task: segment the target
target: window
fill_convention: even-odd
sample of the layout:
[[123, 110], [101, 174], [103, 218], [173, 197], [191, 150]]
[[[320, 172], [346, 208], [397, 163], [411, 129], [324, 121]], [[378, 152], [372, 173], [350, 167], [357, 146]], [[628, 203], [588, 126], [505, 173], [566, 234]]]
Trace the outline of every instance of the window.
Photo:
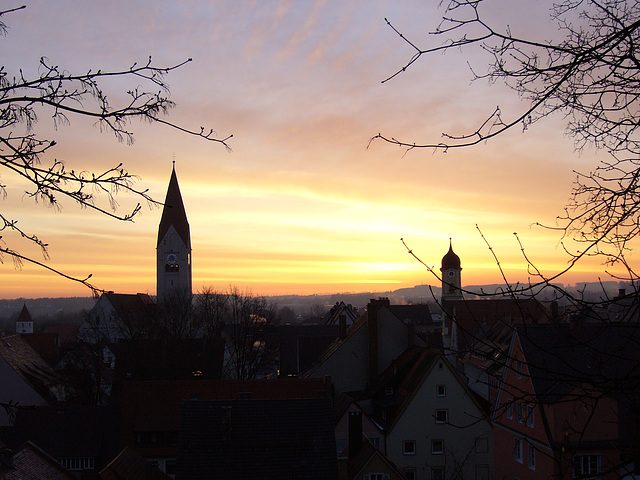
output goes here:
[[440, 397], [445, 397], [446, 395], [446, 386], [444, 385], [438, 385], [437, 388], [437, 396]]
[[531, 444], [529, 442], [528, 447], [528, 465], [531, 470], [535, 470], [535, 452], [536, 454], [535, 447]]
[[347, 445], [347, 441], [346, 438], [336, 438], [336, 450], [337, 454], [339, 454], [345, 450]]
[[406, 480], [416, 480], [416, 469], [414, 468], [406, 468], [403, 470], [403, 474]]
[[436, 410], [435, 413], [435, 423], [447, 423], [448, 421], [448, 410]]
[[165, 272], [170, 272], [172, 273], [179, 272], [179, 266], [177, 263], [173, 263], [171, 264], [166, 264], [165, 267]]
[[517, 402], [516, 405], [516, 409], [517, 421], [522, 424], [523, 422], [523, 406], [522, 402]]
[[444, 468], [442, 467], [432, 467], [431, 472], [431, 480], [444, 480]]
[[432, 440], [431, 444], [432, 446], [432, 454], [443, 454], [444, 452], [444, 440]]
[[62, 457], [57, 459], [59, 463], [69, 470], [90, 470], [94, 469], [94, 457]]
[[406, 455], [414, 455], [416, 454], [416, 450], [415, 441], [413, 440], [406, 440], [404, 441], [403, 442], [403, 454]]
[[573, 478], [584, 477], [589, 477], [596, 478], [601, 472], [601, 456], [596, 454], [591, 454], [587, 455], [577, 455], [573, 457]]
[[523, 446], [522, 444], [523, 442], [521, 438], [515, 438], [514, 441], [514, 458], [516, 462], [522, 463], [523, 461]]
[[381, 473], [370, 473], [364, 475], [364, 479], [367, 480], [389, 480], [390, 478], [389, 474]]
[[513, 403], [512, 399], [507, 399], [506, 409], [507, 411], [507, 418], [509, 419], [513, 419]]
[[519, 360], [515, 362], [516, 377], [517, 379], [521, 379], [522, 377], [522, 364]]
[[371, 437], [370, 440], [374, 447], [379, 449], [380, 447], [380, 437]]
[[535, 427], [534, 426], [534, 406], [530, 405], [527, 405], [527, 412], [526, 425], [531, 428]]
[[394, 394], [394, 390], [392, 386], [387, 386], [385, 389], [385, 395], [388, 396], [392, 396]]

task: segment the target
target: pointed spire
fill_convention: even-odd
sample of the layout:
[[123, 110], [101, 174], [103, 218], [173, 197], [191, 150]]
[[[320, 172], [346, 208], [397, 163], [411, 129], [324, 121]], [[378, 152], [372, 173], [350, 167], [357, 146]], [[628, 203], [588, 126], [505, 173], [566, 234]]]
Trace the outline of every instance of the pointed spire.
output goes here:
[[450, 237], [450, 247], [447, 253], [442, 259], [441, 270], [452, 269], [461, 270], [461, 264], [460, 259], [457, 254], [455, 254], [452, 248], [452, 240]]
[[29, 311], [26, 305], [26, 303], [23, 303], [23, 307], [18, 317], [17, 321], [20, 322], [31, 322], [33, 321]]
[[173, 165], [172, 172], [164, 204], [163, 211], [158, 232], [158, 238], [157, 245], [159, 245], [172, 224], [186, 246], [190, 248], [190, 229], [175, 170], [175, 159]]

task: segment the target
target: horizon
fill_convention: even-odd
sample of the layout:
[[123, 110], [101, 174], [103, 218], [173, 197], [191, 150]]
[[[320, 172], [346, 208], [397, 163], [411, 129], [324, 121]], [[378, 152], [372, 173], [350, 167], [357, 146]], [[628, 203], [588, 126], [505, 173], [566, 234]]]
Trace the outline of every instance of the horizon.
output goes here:
[[[125, 68], [152, 55], [154, 65], [174, 65], [190, 57], [194, 60], [166, 77], [177, 106], [166, 119], [189, 128], [213, 128], [223, 136], [232, 134], [231, 151], [156, 125], [133, 122], [134, 145], [123, 145], [88, 122], [73, 117], [56, 131], [44, 109], [34, 131], [58, 144], [43, 160], [62, 159], [69, 170], [106, 169], [122, 161], [126, 169], [142, 179], [136, 184], [161, 201], [166, 193], [173, 158], [191, 229], [194, 290], [235, 286], [261, 296], [306, 295], [345, 291], [391, 291], [437, 280], [408, 253], [401, 240], [437, 273], [450, 242], [461, 259], [463, 283], [477, 285], [536, 281], [512, 232], [517, 232], [527, 255], [549, 279], [568, 266], [559, 233], [535, 224], [554, 226], [567, 201], [576, 171], [591, 171], [598, 163], [598, 153], [588, 149], [578, 154], [565, 134], [562, 116], [553, 116], [523, 132], [515, 131], [473, 148], [449, 152], [407, 151], [369, 140], [378, 133], [418, 140], [437, 139], [443, 131], [458, 133], [474, 128], [499, 104], [505, 116], [513, 116], [521, 105], [517, 95], [502, 85], [469, 84], [471, 76], [466, 61], [481, 69], [487, 60], [474, 50], [441, 57], [436, 66], [424, 60], [386, 84], [381, 82], [404, 66], [413, 52], [383, 21], [387, 18], [410, 38], [421, 44], [435, 41], [424, 34], [437, 26], [441, 13], [436, 2], [345, 1], [244, 4], [217, 1], [214, 5], [182, 6], [169, 2], [90, 4], [76, 0], [54, 2], [26, 1], [27, 8], [2, 17], [9, 29], [4, 38], [5, 66], [12, 75], [22, 68], [26, 76], [35, 76], [41, 55], [70, 72]], [[64, 200], [59, 213], [31, 201], [20, 180], [3, 171], [7, 192], [2, 211], [50, 245], [48, 266], [81, 279], [90, 275], [94, 286], [109, 291], [155, 294], [155, 246], [161, 208], [144, 207], [133, 223], [118, 222]], [[0, 299], [84, 297], [85, 287], [28, 264], [17, 270], [6, 255], [0, 268]], [[486, 13], [488, 19], [524, 35], [555, 35], [546, 10], [524, 0], [506, 0]], [[606, 272], [598, 259], [587, 259], [558, 280], [564, 284], [615, 280], [616, 270]], [[2, 240], [21, 253], [42, 261], [41, 253], [7, 232]], [[115, 104], [131, 85], [114, 82], [106, 91]], [[134, 207], [139, 199], [119, 194], [120, 214]]]

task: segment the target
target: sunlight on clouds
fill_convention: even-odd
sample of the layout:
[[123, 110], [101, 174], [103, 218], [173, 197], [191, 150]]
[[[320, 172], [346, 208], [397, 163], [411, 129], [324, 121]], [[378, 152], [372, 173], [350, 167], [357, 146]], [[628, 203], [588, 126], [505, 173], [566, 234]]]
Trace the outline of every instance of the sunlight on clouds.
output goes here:
[[[377, 132], [412, 141], [440, 140], [442, 132], [457, 134], [471, 132], [499, 103], [505, 117], [517, 115], [524, 104], [501, 85], [472, 84], [467, 59], [480, 68], [487, 60], [467, 51], [419, 62], [385, 85], [381, 81], [404, 67], [415, 51], [383, 22], [387, 16], [405, 35], [423, 46], [439, 40], [424, 35], [438, 24], [437, 2], [291, 1], [201, 2], [187, 6], [175, 2], [133, 3], [120, 0], [107, 4], [66, 0], [61, 3], [27, 1], [27, 8], [8, 19], [11, 29], [3, 39], [7, 65], [37, 73], [37, 59], [44, 54], [71, 71], [105, 66], [123, 68], [150, 55], [165, 66], [192, 56], [194, 61], [167, 77], [177, 107], [166, 120], [192, 128], [214, 128], [222, 136], [233, 134], [231, 154], [222, 147], [162, 126], [133, 121], [129, 126], [137, 139], [130, 148], [89, 122], [71, 118], [71, 126], [54, 129], [48, 111], [40, 111], [37, 131], [59, 142], [45, 161], [64, 160], [68, 168], [100, 171], [123, 162], [128, 170], [143, 177], [135, 185], [163, 202], [173, 156], [192, 232], [195, 286], [236, 284], [265, 293], [309, 293], [376, 290], [435, 281], [428, 271], [408, 254], [400, 238], [427, 264], [437, 269], [451, 239], [463, 263], [463, 283], [499, 283], [502, 279], [486, 240], [495, 251], [510, 281], [527, 281], [532, 278], [513, 231], [517, 232], [527, 255], [544, 273], [561, 271], [567, 261], [555, 232], [532, 226], [537, 222], [553, 225], [568, 197], [575, 171], [590, 171], [601, 158], [589, 151], [576, 156], [571, 141], [563, 137], [564, 118], [553, 119], [467, 150], [443, 152], [398, 149], [380, 141], [367, 145]], [[63, 199], [60, 213], [36, 204], [24, 195], [25, 185], [4, 171], [0, 180], [9, 185], [2, 212], [51, 244], [50, 266], [80, 276], [90, 273], [100, 287], [121, 292], [155, 292], [155, 249], [161, 209], [144, 207], [134, 222], [120, 223]], [[0, 296], [88, 294], [86, 289], [29, 266], [17, 271], [6, 258], [0, 268]], [[577, 281], [606, 275], [600, 265], [588, 260], [565, 278]], [[136, 82], [110, 83], [109, 97], [115, 105], [126, 97], [121, 91], [136, 87]], [[122, 215], [134, 208], [140, 199], [123, 193], [117, 197]], [[41, 258], [40, 252], [4, 231], [3, 241], [18, 241], [17, 249]], [[515, 8], [489, 12], [497, 19], [522, 16]], [[75, 29], [59, 30], [50, 19], [71, 18]], [[517, 7], [538, 12], [539, 8], [520, 1]], [[532, 30], [526, 20], [513, 28]]]

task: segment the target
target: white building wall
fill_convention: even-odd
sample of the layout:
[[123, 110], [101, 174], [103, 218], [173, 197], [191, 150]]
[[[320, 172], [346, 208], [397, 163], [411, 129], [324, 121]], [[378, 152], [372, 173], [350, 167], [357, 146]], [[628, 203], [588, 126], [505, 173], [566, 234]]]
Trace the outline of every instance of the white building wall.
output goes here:
[[[481, 414], [476, 403], [471, 399], [469, 391], [462, 386], [451, 370], [447, 362], [439, 360], [434, 367], [399, 420], [387, 436], [387, 456], [402, 470], [406, 468], [415, 468], [417, 480], [431, 480], [433, 467], [445, 468], [445, 478], [450, 478], [454, 470], [462, 464], [462, 475], [457, 478], [476, 479], [478, 470], [483, 471], [485, 466], [493, 479], [493, 437], [491, 424], [485, 420], [477, 421]], [[415, 455], [404, 455], [402, 443], [406, 440], [415, 440]], [[435, 410], [447, 410], [449, 423], [441, 424], [436, 423]], [[444, 454], [432, 454], [432, 444], [434, 440], [444, 440]], [[437, 395], [439, 385], [445, 386], [446, 394], [442, 398]]]

